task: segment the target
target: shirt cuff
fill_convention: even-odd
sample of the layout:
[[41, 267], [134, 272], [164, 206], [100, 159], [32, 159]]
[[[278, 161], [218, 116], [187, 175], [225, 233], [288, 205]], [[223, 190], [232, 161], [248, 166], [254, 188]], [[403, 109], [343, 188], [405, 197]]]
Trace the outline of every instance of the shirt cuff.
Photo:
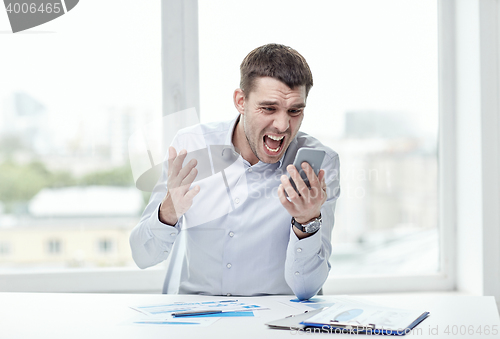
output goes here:
[[181, 218], [179, 218], [176, 224], [172, 226], [162, 223], [159, 219], [159, 213], [160, 203], [151, 216], [149, 222], [149, 227], [151, 232], [153, 236], [158, 238], [164, 241], [171, 242], [173, 243], [181, 229], [182, 225]]
[[301, 239], [299, 239], [293, 230], [293, 225], [290, 234], [289, 245], [289, 249], [292, 249], [296, 259], [307, 258], [318, 253], [321, 247], [321, 228], [311, 236]]

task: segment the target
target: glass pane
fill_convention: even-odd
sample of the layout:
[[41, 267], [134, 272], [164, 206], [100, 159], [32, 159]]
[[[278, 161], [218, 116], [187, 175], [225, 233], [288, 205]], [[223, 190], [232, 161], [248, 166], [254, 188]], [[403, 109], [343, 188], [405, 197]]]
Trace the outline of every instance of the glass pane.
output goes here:
[[0, 272], [69, 267], [135, 266], [132, 260], [128, 240], [130, 230], [136, 225], [148, 197], [135, 188], [128, 156], [128, 140], [132, 133], [147, 123], [161, 116], [161, 34], [160, 1], [141, 2], [112, 0], [102, 2], [94, 0], [80, 3], [63, 17], [27, 31], [11, 34], [7, 16], [0, 21], [1, 52], [0, 63]]
[[331, 260], [333, 275], [401, 274], [439, 271], [437, 152], [438, 111], [437, 4], [435, 0], [378, 0], [320, 1], [254, 1], [250, 7], [247, 2], [213, 0], [199, 3], [201, 122], [232, 119], [237, 113], [232, 102], [232, 93], [239, 85], [239, 65], [248, 52], [258, 46], [272, 42], [281, 43], [297, 49], [307, 60], [314, 76], [314, 86], [309, 95], [302, 130], [314, 136], [339, 153], [341, 166], [341, 195], [337, 203], [336, 220], [332, 238], [333, 248]]

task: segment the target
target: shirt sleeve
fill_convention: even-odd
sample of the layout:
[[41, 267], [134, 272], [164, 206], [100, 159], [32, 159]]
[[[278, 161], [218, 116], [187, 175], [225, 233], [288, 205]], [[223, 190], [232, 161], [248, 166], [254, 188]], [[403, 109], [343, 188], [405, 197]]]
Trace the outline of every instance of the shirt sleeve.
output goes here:
[[149, 202], [144, 211], [138, 224], [132, 231], [129, 240], [133, 258], [138, 267], [142, 269], [153, 266], [167, 259], [182, 226], [183, 218], [179, 218], [178, 222], [173, 226], [162, 223], [159, 219], [159, 207], [165, 196], [167, 191], [168, 163], [167, 156], [164, 161], [160, 178], [155, 186], [150, 198]]
[[331, 235], [334, 224], [334, 214], [336, 203], [340, 193], [339, 178], [339, 159], [337, 154], [331, 156], [327, 153], [324, 166], [327, 189], [327, 199], [321, 208], [322, 224], [321, 228], [314, 234], [306, 238], [300, 239], [295, 235], [290, 222], [290, 237], [287, 252], [285, 266], [285, 279], [297, 298], [301, 300], [308, 299], [315, 295], [322, 287], [328, 276], [330, 269], [329, 256], [330, 258], [332, 248], [331, 243]]

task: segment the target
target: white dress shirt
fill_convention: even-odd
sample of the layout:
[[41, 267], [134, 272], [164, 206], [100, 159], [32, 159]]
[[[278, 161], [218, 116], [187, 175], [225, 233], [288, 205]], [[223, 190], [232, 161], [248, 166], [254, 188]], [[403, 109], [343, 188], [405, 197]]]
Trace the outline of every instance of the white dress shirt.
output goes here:
[[[179, 220], [175, 226], [166, 225], [159, 221], [158, 213], [159, 207], [166, 193], [167, 171], [168, 161], [164, 161], [162, 174], [138, 225], [133, 230], [130, 237], [133, 258], [140, 269], [156, 265], [171, 256], [164, 287], [164, 293], [194, 293], [214, 295], [237, 295], [294, 294], [300, 299], [308, 299], [319, 291], [328, 276], [330, 268], [329, 259], [331, 252], [331, 234], [334, 223], [334, 213], [336, 201], [340, 193], [339, 184], [339, 161], [337, 153], [307, 134], [299, 132], [278, 163], [272, 164], [260, 162], [252, 166], [235, 151], [232, 142], [232, 134], [239, 116], [231, 121], [198, 125], [180, 130], [171, 144], [178, 152], [182, 149], [189, 151], [184, 164], [195, 156], [198, 161], [198, 175], [192, 186], [199, 185], [201, 189], [194, 199], [191, 207]], [[325, 169], [328, 199], [321, 208], [322, 226], [318, 232], [300, 241], [291, 228], [291, 216], [280, 202], [277, 193], [281, 174], [287, 174], [286, 166], [292, 163], [300, 147], [323, 149], [326, 153], [321, 169]]]

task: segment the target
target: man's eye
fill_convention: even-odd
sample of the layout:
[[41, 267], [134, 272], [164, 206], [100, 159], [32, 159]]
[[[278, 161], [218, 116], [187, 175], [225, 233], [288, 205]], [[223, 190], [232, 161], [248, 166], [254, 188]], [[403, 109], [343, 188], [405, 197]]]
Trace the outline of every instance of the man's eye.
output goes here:
[[298, 110], [289, 110], [290, 115], [297, 116], [295, 115], [300, 115], [302, 112], [302, 110], [300, 109]]
[[267, 112], [274, 112], [275, 110], [274, 108], [270, 107], [263, 107], [262, 109]]

